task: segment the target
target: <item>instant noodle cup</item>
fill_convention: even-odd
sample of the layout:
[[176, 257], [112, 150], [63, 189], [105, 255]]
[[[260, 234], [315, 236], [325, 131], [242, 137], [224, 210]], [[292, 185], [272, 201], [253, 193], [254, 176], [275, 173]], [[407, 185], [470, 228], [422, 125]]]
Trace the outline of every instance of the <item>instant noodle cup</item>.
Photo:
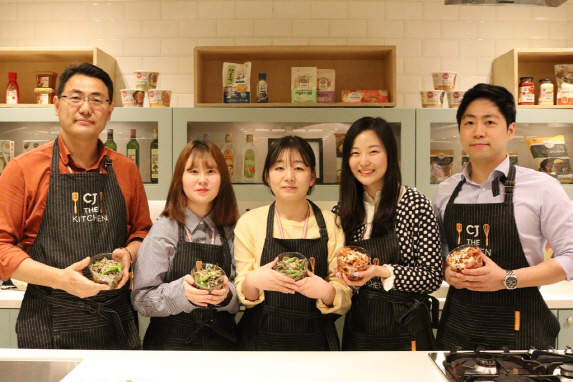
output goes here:
[[357, 281], [362, 278], [354, 276], [354, 272], [361, 272], [366, 270], [370, 264], [371, 258], [369, 254], [364, 248], [355, 246], [344, 246], [337, 249], [336, 253], [337, 259], [337, 272], [344, 273], [352, 281]]
[[306, 277], [306, 271], [308, 268], [308, 260], [305, 256], [300, 253], [296, 252], [286, 252], [282, 253], [278, 256], [279, 260], [272, 269], [283, 274], [291, 278], [296, 281], [300, 280]]
[[135, 81], [135, 85], [136, 89], [145, 91], [156, 88], [159, 72], [145, 71], [135, 71], [134, 73]]
[[149, 93], [149, 99], [150, 107], [169, 107], [170, 105], [171, 95], [171, 91], [165, 90], [151, 90], [147, 93]]
[[446, 91], [455, 89], [457, 74], [456, 72], [436, 72], [431, 74], [432, 76], [435, 90], [442, 90]]
[[465, 269], [473, 269], [478, 268], [483, 266], [483, 262], [481, 258], [481, 249], [474, 245], [466, 244], [455, 248], [450, 253], [446, 259], [447, 262], [452, 269], [457, 272], [460, 272]]
[[122, 99], [122, 103], [123, 107], [142, 107], [145, 99], [145, 91], [136, 89], [120, 89]]
[[428, 91], [420, 91], [422, 106], [424, 108], [442, 108], [443, 105], [444, 91], [440, 90], [432, 90]]
[[194, 267], [191, 272], [191, 276], [195, 282], [194, 285], [196, 288], [211, 291], [219, 289], [223, 287], [226, 274], [222, 268], [215, 264], [203, 263], [201, 267], [202, 268]]
[[446, 94], [447, 94], [448, 104], [449, 108], [459, 108], [460, 105], [463, 97], [465, 93], [465, 91], [447, 91]]
[[122, 277], [122, 264], [113, 260], [113, 253], [101, 253], [91, 257], [90, 263], [88, 267], [91, 273], [93, 281], [96, 283], [109, 285], [110, 289], [115, 289]]

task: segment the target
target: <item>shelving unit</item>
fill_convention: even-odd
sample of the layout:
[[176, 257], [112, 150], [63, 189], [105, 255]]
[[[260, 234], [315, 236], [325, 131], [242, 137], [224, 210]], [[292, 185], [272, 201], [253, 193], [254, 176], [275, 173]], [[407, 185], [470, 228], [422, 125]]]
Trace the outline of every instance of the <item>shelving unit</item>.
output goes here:
[[[195, 106], [202, 107], [259, 108], [280, 107], [360, 107], [394, 107], [396, 92], [396, 46], [251, 46], [245, 47], [228, 46], [224, 47], [195, 47]], [[336, 70], [336, 103], [291, 104], [291, 67], [307, 67], [306, 66]], [[251, 103], [243, 104], [229, 104], [223, 103], [222, 71], [224, 62], [242, 63], [252, 62], [251, 79]], [[341, 90], [389, 90], [389, 103], [353, 104], [341, 102]], [[258, 73], [267, 73], [269, 104], [256, 104], [256, 85], [258, 81]]]
[[[20, 104], [16, 107], [49, 107], [53, 105], [37, 105], [34, 90], [37, 86], [35, 74], [36, 71], [52, 71], [60, 75], [69, 64], [87, 62], [96, 65], [106, 71], [115, 82], [116, 62], [114, 58], [96, 47], [91, 48], [24, 48], [0, 47], [0, 80], [5, 84], [8, 78], [8, 72], [16, 72], [18, 76], [17, 80], [20, 93]], [[6, 92], [0, 92], [0, 107], [13, 107], [16, 105], [6, 105]]]

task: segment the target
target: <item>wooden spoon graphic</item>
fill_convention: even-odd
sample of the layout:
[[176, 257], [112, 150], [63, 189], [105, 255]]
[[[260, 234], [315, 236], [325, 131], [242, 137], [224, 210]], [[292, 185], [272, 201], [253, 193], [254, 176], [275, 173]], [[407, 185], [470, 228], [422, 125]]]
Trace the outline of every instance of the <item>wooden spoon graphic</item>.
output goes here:
[[462, 229], [462, 223], [458, 223], [457, 222], [456, 227], [458, 234], [458, 239], [457, 243], [459, 246], [460, 242], [460, 237]]
[[309, 262], [311, 266], [311, 269], [312, 273], [315, 273], [315, 259], [314, 257], [310, 257]]
[[100, 192], [100, 213], [103, 213], [103, 192]]
[[490, 225], [489, 224], [485, 224], [484, 223], [483, 228], [486, 238], [486, 246], [488, 246], [488, 237], [490, 229]]
[[77, 202], [79, 199], [79, 193], [77, 192], [73, 192], [72, 195], [72, 199], [74, 202], [74, 213], [77, 214]]
[[379, 258], [375, 258], [372, 260], [372, 264], [378, 266], [380, 264], [380, 260]]

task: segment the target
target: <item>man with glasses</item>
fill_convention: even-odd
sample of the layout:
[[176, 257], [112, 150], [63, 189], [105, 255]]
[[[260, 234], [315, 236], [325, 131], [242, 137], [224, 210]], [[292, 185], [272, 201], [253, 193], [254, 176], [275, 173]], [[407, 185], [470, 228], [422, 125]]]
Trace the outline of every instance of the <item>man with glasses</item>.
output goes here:
[[[138, 168], [130, 159], [105, 147], [99, 136], [110, 119], [113, 109], [113, 84], [108, 74], [94, 65], [84, 63], [67, 67], [60, 77], [54, 106], [61, 125], [61, 132], [56, 140], [19, 156], [11, 161], [0, 178], [0, 277], [5, 280], [11, 277], [28, 283], [17, 322], [18, 346], [22, 348], [140, 349], [140, 341], [129, 297], [128, 272], [142, 241], [152, 224], [145, 192]], [[122, 263], [122, 277], [116, 289], [112, 290], [106, 285], [94, 283], [88, 269], [90, 258], [99, 253], [113, 253], [113, 259]]]

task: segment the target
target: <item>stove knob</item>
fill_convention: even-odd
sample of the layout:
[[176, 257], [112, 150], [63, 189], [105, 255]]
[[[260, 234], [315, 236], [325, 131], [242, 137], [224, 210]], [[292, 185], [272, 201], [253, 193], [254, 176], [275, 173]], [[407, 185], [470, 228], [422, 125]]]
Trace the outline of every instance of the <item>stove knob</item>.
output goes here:
[[573, 324], [573, 317], [568, 317], [567, 319], [567, 323], [572, 324]]

